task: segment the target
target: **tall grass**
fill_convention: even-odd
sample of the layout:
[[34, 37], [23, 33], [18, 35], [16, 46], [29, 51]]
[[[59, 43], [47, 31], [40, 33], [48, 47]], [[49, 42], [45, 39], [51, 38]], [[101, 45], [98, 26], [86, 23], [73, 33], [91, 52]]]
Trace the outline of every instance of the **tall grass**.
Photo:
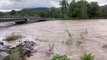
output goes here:
[[[84, 42], [85, 42], [87, 34], [88, 34], [88, 31], [86, 30], [79, 33], [80, 34], [76, 36], [72, 36], [75, 34], [71, 34], [69, 30], [65, 30], [66, 34], [67, 32], [68, 39], [66, 40], [66, 44], [70, 45], [74, 43], [75, 44], [78, 46], [82, 44]], [[78, 37], [77, 38], [77, 36], [78, 36]]]
[[107, 44], [103, 44], [102, 48], [106, 48], [107, 50]]
[[10, 56], [9, 54], [9, 60], [27, 60], [25, 58], [26, 54], [25, 56], [25, 50], [24, 50], [22, 45], [20, 45], [14, 48], [11, 48], [9, 52]]
[[87, 30], [80, 32], [79, 36], [79, 40], [78, 38], [76, 45], [77, 43], [77, 46], [79, 46], [86, 41], [87, 36], [88, 32]]
[[73, 35], [67, 30], [65, 30], [66, 34], [67, 32], [68, 38], [66, 42], [66, 44], [70, 45], [73, 44]]
[[6, 36], [5, 40], [8, 41], [13, 41], [23, 38], [22, 35], [10, 34], [12, 35]]
[[54, 56], [53, 56], [51, 60], [71, 60], [65, 55], [56, 55]]
[[90, 53], [85, 53], [81, 58], [81, 60], [94, 60], [94, 56]]

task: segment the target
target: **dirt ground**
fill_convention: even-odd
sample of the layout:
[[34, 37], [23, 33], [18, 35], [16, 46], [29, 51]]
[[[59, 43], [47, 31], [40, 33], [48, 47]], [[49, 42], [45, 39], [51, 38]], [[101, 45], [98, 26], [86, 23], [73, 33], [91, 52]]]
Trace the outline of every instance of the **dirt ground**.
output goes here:
[[39, 50], [30, 57], [26, 59], [29, 60], [50, 60], [52, 56], [57, 55], [55, 54], [66, 55], [72, 60], [80, 60], [80, 57], [86, 52], [91, 53], [95, 56], [95, 60], [107, 60], [107, 47], [102, 47], [106, 45], [107, 45], [107, 20], [101, 19], [98, 20], [58, 20], [54, 21], [38, 22], [26, 24], [16, 25], [15, 24], [10, 22], [11, 23], [0, 23], [0, 41], [4, 39], [7, 36], [11, 34], [20, 34], [24, 36], [23, 39], [13, 42], [6, 42], [4, 41], [6, 45], [16, 46], [18, 44], [23, 41], [25, 41], [27, 40], [36, 42], [38, 45], [34, 47], [36, 48], [35, 49]]

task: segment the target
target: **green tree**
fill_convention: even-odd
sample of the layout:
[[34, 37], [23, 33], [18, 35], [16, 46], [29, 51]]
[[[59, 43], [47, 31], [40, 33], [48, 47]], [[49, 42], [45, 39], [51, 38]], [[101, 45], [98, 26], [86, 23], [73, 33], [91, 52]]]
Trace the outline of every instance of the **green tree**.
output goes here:
[[101, 16], [99, 15], [100, 13], [100, 8], [97, 2], [91, 2], [88, 7], [88, 11], [90, 19], [91, 18], [95, 18]]
[[69, 17], [71, 17], [75, 18], [76, 16], [76, 4], [75, 0], [71, 0], [73, 1], [70, 3], [68, 11], [69, 13], [68, 12]]
[[107, 5], [103, 6], [101, 6], [101, 14], [102, 18], [107, 18]]
[[4, 14], [4, 13], [0, 12], [0, 17], [5, 15]]
[[62, 13], [66, 14], [68, 9], [68, 1], [67, 0], [64, 0], [60, 1], [60, 2]]
[[69, 10], [69, 16], [75, 18], [88, 18], [88, 11], [87, 13], [88, 7], [88, 2], [84, 0], [81, 0], [77, 2], [74, 1], [76, 0], [74, 0], [70, 3]]
[[10, 15], [15, 15], [16, 13], [15, 9], [14, 11], [13, 9], [10, 13]]
[[81, 18], [88, 18], [88, 11], [87, 13], [88, 7], [88, 2], [85, 0], [81, 0], [77, 2], [78, 12], [78, 17]]

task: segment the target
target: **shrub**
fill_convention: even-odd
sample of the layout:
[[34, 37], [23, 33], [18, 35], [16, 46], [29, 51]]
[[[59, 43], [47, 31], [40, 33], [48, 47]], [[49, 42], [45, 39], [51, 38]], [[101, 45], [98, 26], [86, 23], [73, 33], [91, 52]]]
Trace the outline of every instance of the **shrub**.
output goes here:
[[73, 37], [71, 33], [67, 30], [65, 32], [67, 33], [68, 37], [67, 42], [66, 40], [66, 44], [71, 45], [73, 42]]
[[51, 60], [71, 60], [65, 55], [56, 55], [54, 56], [53, 56]]
[[9, 55], [9, 60], [20, 60], [20, 56], [16, 53], [13, 53]]
[[77, 43], [77, 46], [79, 46], [83, 43], [84, 43], [87, 37], [88, 31], [86, 30], [81, 32], [80, 32], [79, 36], [79, 40], [78, 38], [76, 45]]
[[81, 60], [94, 60], [94, 56], [90, 53], [85, 53], [81, 58]]
[[81, 40], [85, 40], [86, 38], [87, 33], [88, 35], [88, 31], [86, 30], [81, 32], [80, 33], [80, 38]]
[[10, 55], [9, 56], [9, 60], [26, 60], [25, 57], [25, 52], [22, 45], [20, 45], [14, 48], [11, 48], [9, 51]]
[[79, 46], [84, 42], [81, 41], [77, 41], [76, 45]]
[[19, 49], [19, 54], [21, 58], [22, 56], [22, 59], [25, 55], [25, 52], [22, 46], [20, 44]]
[[105, 44], [101, 47], [103, 48], [107, 48], [107, 44]]
[[22, 35], [17, 35], [13, 34], [8, 36], [4, 39], [7, 41], [14, 41], [22, 38]]

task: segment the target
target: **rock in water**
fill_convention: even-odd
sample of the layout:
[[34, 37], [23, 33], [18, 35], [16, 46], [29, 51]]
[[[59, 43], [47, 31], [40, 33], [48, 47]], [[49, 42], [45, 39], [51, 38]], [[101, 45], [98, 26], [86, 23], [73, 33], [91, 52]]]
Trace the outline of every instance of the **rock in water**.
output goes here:
[[6, 48], [5, 47], [3, 42], [0, 42], [0, 60], [8, 60], [9, 54], [7, 53], [8, 49]]
[[4, 45], [4, 43], [0, 41], [0, 45]]
[[9, 50], [9, 49], [5, 47], [5, 46], [0, 44], [0, 52], [5, 51], [3, 52], [8, 52]]
[[26, 54], [29, 58], [31, 55], [33, 54], [30, 54], [35, 52], [34, 46], [38, 45], [34, 42], [32, 41], [26, 41], [22, 43], [24, 51], [25, 51], [25, 56]]
[[5, 52], [0, 52], [0, 60], [8, 60], [9, 54]]

